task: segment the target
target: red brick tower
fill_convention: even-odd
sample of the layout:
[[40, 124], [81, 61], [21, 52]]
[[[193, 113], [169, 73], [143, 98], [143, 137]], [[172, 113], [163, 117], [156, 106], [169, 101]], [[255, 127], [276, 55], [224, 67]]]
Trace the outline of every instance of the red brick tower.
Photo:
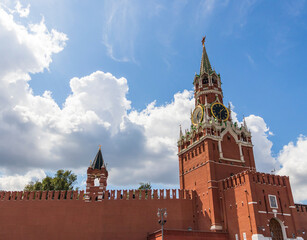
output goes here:
[[93, 198], [97, 198], [97, 200], [101, 200], [103, 195], [106, 190], [108, 174], [105, 163], [103, 159], [101, 151], [101, 147], [99, 147], [99, 149], [94, 160], [88, 168], [87, 173], [87, 185], [86, 187], [87, 199]]
[[191, 128], [183, 133], [180, 129], [180, 138], [178, 142], [179, 169], [180, 179], [180, 189], [187, 189], [196, 190], [199, 200], [196, 206], [199, 230], [223, 230], [223, 214], [221, 201], [219, 196], [218, 181], [245, 170], [255, 169], [255, 164], [251, 139], [251, 134], [244, 121], [243, 126], [239, 126], [231, 121], [231, 110], [223, 105], [223, 95], [220, 74], [217, 74], [212, 68], [205, 47], [205, 37], [202, 41], [203, 49], [200, 70], [200, 75], [195, 74], [194, 81], [194, 86], [195, 108], [191, 115]]

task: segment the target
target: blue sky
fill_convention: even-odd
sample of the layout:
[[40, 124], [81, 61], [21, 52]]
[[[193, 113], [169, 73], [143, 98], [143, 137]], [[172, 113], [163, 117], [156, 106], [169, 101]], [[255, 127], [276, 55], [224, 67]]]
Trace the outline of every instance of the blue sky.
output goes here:
[[[187, 128], [189, 124], [189, 112], [193, 105], [192, 95], [194, 74], [199, 72], [201, 53], [201, 38], [206, 35], [206, 46], [211, 64], [221, 75], [225, 102], [231, 101], [239, 122], [246, 115], [254, 138], [256, 160], [259, 170], [268, 172], [274, 168], [280, 168], [280, 174], [299, 176], [305, 175], [286, 166], [296, 164], [295, 159], [299, 156], [307, 156], [304, 150], [307, 134], [305, 120], [307, 116], [305, 96], [307, 87], [306, 76], [306, 48], [307, 30], [306, 1], [301, 0], [285, 1], [216, 1], [212, 0], [196, 1], [45, 1], [20, 1], [21, 8], [16, 8], [17, 2], [5, 0], [0, 6], [8, 15], [14, 16], [14, 24], [27, 28], [26, 37], [32, 34], [29, 26], [42, 24], [47, 29], [34, 32], [38, 46], [42, 46], [43, 55], [38, 57], [33, 46], [28, 42], [19, 50], [10, 46], [9, 37], [0, 37], [3, 53], [12, 56], [11, 67], [18, 62], [13, 56], [23, 56], [22, 61], [33, 64], [27, 68], [25, 63], [17, 66], [28, 77], [18, 76], [24, 79], [22, 86], [24, 97], [17, 102], [10, 102], [10, 111], [14, 111], [15, 117], [31, 124], [29, 132], [34, 139], [44, 139], [44, 146], [32, 142], [30, 137], [11, 137], [11, 144], [19, 144], [26, 141], [25, 146], [33, 146], [31, 153], [25, 148], [21, 154], [29, 158], [23, 169], [17, 171], [21, 179], [38, 178], [59, 168], [75, 169], [81, 180], [89, 159], [94, 158], [98, 145], [102, 143], [104, 156], [109, 165], [114, 177], [110, 179], [111, 186], [118, 187], [126, 184], [115, 179], [121, 172], [127, 175], [126, 185], [134, 185], [141, 181], [150, 181], [156, 185], [178, 186], [177, 168], [170, 177], [167, 172], [177, 167], [175, 151], [179, 123]], [[12, 161], [2, 163], [2, 176], [11, 181], [19, 154], [1, 149], [0, 155]], [[158, 174], [159, 166], [154, 172], [155, 159], [161, 159], [155, 164], [164, 164], [169, 159], [164, 171]], [[296, 177], [297, 185], [304, 187], [305, 177]], [[298, 165], [306, 171], [306, 158], [302, 157]], [[76, 115], [73, 109], [80, 104], [84, 107]], [[152, 171], [147, 180], [140, 172]], [[177, 117], [173, 114], [181, 111], [187, 114]], [[21, 120], [15, 125], [25, 129]], [[307, 196], [297, 195], [300, 200], [306, 200]], [[20, 187], [20, 183], [9, 182], [13, 186]], [[10, 38], [18, 39], [19, 31]], [[127, 142], [133, 143], [138, 147], [132, 148]], [[133, 170], [133, 160], [138, 167]], [[8, 30], [7, 25], [3, 24], [3, 29]], [[5, 129], [12, 136], [16, 134]], [[23, 17], [20, 9], [26, 12]]]
[[[42, 94], [46, 89], [51, 91], [56, 102], [61, 105], [70, 93], [69, 82], [70, 78], [77, 76], [81, 77], [97, 70], [111, 73], [117, 77], [125, 77], [129, 82], [128, 98], [132, 101], [132, 108], [140, 110], [155, 99], [159, 105], [172, 101], [173, 94], [184, 89], [191, 90], [194, 73], [199, 71], [201, 52], [201, 37], [207, 35], [207, 50], [212, 64], [222, 77], [225, 102], [231, 101], [235, 106], [240, 118], [244, 115], [255, 114], [264, 118], [273, 132], [274, 149], [276, 153], [285, 144], [296, 139], [299, 134], [306, 134], [306, 127], [292, 122], [306, 119], [307, 115], [305, 98], [306, 84], [304, 77], [306, 73], [306, 32], [307, 26], [305, 1], [299, 1], [163, 1], [92, 1], [88, 2], [62, 1], [53, 1], [46, 3], [34, 0], [31, 4], [32, 19], [37, 22], [43, 14], [47, 26], [63, 32], [68, 35], [67, 47], [60, 53], [54, 57], [49, 71], [33, 75], [30, 84], [36, 94]], [[114, 53], [108, 52], [111, 47]]]

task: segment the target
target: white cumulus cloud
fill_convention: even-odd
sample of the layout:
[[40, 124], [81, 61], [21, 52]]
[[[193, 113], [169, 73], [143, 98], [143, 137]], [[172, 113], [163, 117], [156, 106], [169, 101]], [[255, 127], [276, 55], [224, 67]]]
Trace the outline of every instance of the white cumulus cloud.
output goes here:
[[24, 175], [16, 174], [8, 176], [0, 176], [0, 189], [3, 190], [11, 191], [22, 190], [24, 187], [26, 182], [27, 183], [28, 183], [32, 181], [35, 182], [36, 180], [40, 180], [46, 176], [45, 172], [43, 170], [37, 169], [38, 170], [33, 170], [29, 171], [25, 174]]
[[302, 135], [298, 137], [298, 138], [296, 143], [291, 142], [283, 147], [278, 156], [278, 160], [283, 166], [278, 172], [277, 174], [290, 176], [290, 181], [292, 188], [293, 193], [296, 201], [306, 201], [307, 199], [306, 188], [307, 190], [307, 176], [306, 172], [307, 166], [307, 137]]
[[28, 16], [30, 12], [30, 4], [27, 5], [27, 7], [23, 7], [21, 3], [18, 0], [15, 7], [15, 11], [19, 14], [20, 17], [28, 17]]
[[181, 125], [185, 128], [189, 128], [190, 124], [190, 111], [194, 106], [193, 92], [185, 90], [184, 92], [175, 94], [173, 102], [162, 106], [156, 106], [155, 102], [150, 103], [142, 112], [132, 111], [129, 115], [129, 119], [134, 123], [143, 126], [145, 131], [145, 135], [148, 141], [146, 143], [147, 147], [159, 153], [163, 147], [168, 146], [169, 149], [177, 150], [176, 142], [179, 137], [179, 125]]
[[256, 161], [256, 167], [258, 171], [265, 172], [269, 172], [273, 170], [278, 168], [278, 163], [274, 157], [272, 157], [272, 149], [273, 143], [268, 138], [270, 134], [269, 128], [262, 117], [253, 115], [249, 115], [251, 116], [246, 117], [245, 120], [248, 127], [252, 134], [252, 139], [254, 146], [254, 153]]

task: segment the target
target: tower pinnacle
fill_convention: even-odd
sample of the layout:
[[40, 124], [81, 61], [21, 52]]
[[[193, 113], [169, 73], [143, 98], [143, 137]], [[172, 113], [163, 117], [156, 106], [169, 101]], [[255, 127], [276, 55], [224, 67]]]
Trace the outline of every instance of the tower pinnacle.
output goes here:
[[183, 136], [181, 124], [179, 125], [180, 127], [180, 132], [179, 137], [181, 138]]
[[91, 161], [90, 167], [93, 169], [100, 169], [104, 166], [104, 162], [101, 151], [101, 145], [99, 145], [99, 149], [95, 158], [93, 161], [92, 163]]
[[202, 41], [203, 49], [201, 63], [200, 71], [200, 75], [201, 75], [205, 72], [208, 73], [213, 70], [212, 69], [212, 68], [207, 54], [205, 46], [205, 42], [206, 36], [202, 38]]
[[202, 39], [202, 45], [204, 46], [205, 41], [206, 37], [205, 35]]

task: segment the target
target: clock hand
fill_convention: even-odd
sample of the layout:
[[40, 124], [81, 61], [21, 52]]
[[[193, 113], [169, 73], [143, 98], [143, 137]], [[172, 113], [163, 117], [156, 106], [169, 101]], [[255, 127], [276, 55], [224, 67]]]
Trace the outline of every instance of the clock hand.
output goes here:
[[220, 118], [222, 118], [222, 111], [225, 109], [221, 109], [220, 114]]

